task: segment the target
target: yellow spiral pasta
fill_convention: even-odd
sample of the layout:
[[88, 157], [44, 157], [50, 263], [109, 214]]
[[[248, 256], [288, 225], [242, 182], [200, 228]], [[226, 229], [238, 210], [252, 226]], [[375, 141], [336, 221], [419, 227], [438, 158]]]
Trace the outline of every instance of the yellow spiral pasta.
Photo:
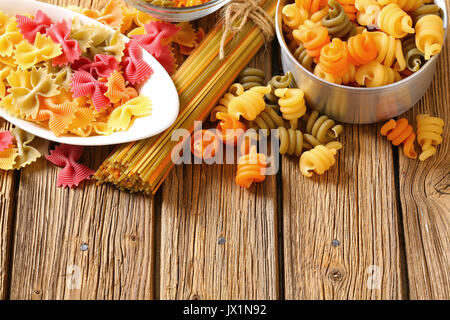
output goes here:
[[370, 32], [370, 34], [375, 41], [377, 48], [378, 53], [376, 60], [377, 61], [387, 67], [392, 67], [398, 71], [403, 71], [406, 67], [406, 63], [402, 47], [401, 40], [395, 38], [386, 34], [387, 33], [376, 31], [378, 32]]
[[314, 69], [314, 74], [320, 78], [329, 82], [346, 85], [348, 84], [355, 83], [356, 68], [354, 65], [350, 64], [348, 69], [346, 73], [341, 77], [336, 77], [331, 74], [328, 73], [323, 70], [321, 65], [319, 62]]
[[409, 33], [415, 33], [414, 28], [412, 28], [412, 18], [395, 3], [390, 3], [381, 10], [378, 16], [378, 25], [382, 31], [383, 31], [395, 38], [401, 38], [405, 37]]
[[218, 120], [217, 119], [216, 116], [218, 112], [228, 113], [228, 106], [231, 100], [236, 97], [242, 95], [245, 91], [243, 86], [239, 83], [234, 83], [229, 87], [228, 92], [225, 93], [219, 102], [219, 104], [214, 108], [213, 109], [210, 114], [210, 121], [214, 122]]
[[336, 149], [331, 148], [321, 145], [315, 147], [311, 150], [305, 152], [301, 155], [299, 163], [301, 173], [307, 177], [311, 177], [313, 172], [320, 175], [324, 173], [332, 167], [335, 163], [335, 156], [337, 152]]
[[442, 136], [444, 123], [443, 119], [436, 117], [432, 117], [427, 114], [420, 114], [416, 117], [417, 125], [417, 140], [422, 149], [422, 152], [419, 156], [419, 160], [423, 161], [436, 153], [436, 149], [434, 146], [438, 145], [443, 142]]
[[278, 103], [280, 107], [280, 110], [284, 119], [289, 120], [292, 128], [297, 128], [297, 120], [303, 116], [306, 112], [306, 107], [304, 97], [304, 93], [302, 89], [296, 88], [287, 88], [283, 89], [275, 89], [275, 95], [279, 97]]
[[357, 70], [355, 78], [356, 78], [356, 82], [362, 86], [371, 87], [376, 87], [391, 84], [402, 79], [399, 73], [391, 68], [385, 66], [381, 64], [377, 61], [373, 61], [362, 66]]
[[444, 33], [443, 20], [439, 16], [430, 14], [422, 17], [418, 20], [415, 27], [416, 33], [416, 45], [419, 50], [425, 55], [425, 60], [429, 60], [432, 56], [438, 54], [441, 50], [444, 38]]
[[364, 26], [375, 25], [376, 23], [377, 18], [381, 10], [381, 5], [374, 0], [355, 0], [355, 6], [358, 11], [357, 16], [357, 21], [360, 25]]
[[424, 0], [377, 0], [378, 3], [384, 6], [388, 5], [389, 4], [397, 4], [399, 7], [405, 11], [409, 12], [417, 9], [422, 6], [425, 2]]
[[297, 29], [307, 18], [308, 20], [308, 11], [303, 8], [298, 7], [296, 4], [288, 4], [283, 7], [282, 12], [282, 17], [283, 21], [288, 27], [292, 29]]
[[228, 109], [228, 113], [237, 120], [239, 120], [240, 115], [247, 120], [251, 121], [255, 120], [258, 115], [264, 110], [266, 105], [264, 99], [264, 95], [270, 93], [272, 87], [268, 86], [265, 87], [261, 86], [256, 86], [244, 92], [243, 94], [236, 97], [229, 102]]

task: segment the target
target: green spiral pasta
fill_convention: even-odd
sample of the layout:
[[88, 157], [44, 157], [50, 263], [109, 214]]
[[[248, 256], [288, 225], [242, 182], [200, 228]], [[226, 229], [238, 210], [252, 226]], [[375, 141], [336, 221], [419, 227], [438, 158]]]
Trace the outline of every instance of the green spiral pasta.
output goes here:
[[403, 55], [404, 53], [406, 63], [406, 67], [411, 71], [414, 72], [418, 71], [425, 62], [425, 58], [424, 53], [423, 53], [416, 47], [415, 40], [414, 36], [409, 36], [402, 40]]
[[313, 70], [313, 57], [307, 54], [306, 48], [302, 45], [302, 42], [294, 52], [294, 56], [296, 59], [303, 67], [312, 72]]
[[245, 90], [248, 90], [254, 87], [260, 86], [264, 86], [265, 78], [265, 72], [260, 69], [247, 67], [240, 73], [239, 77], [239, 81], [243, 86]]
[[[279, 127], [277, 132], [277, 136], [280, 142], [279, 152], [283, 155], [294, 155], [298, 157], [302, 154], [303, 150], [309, 150], [319, 145], [324, 145], [315, 138], [315, 137], [310, 134], [304, 133], [297, 129], [290, 128], [288, 129], [284, 127]], [[334, 143], [338, 143], [336, 142], [331, 142], [328, 144]]]
[[442, 18], [443, 14], [441, 8], [435, 4], [425, 4], [412, 12], [410, 15], [412, 19], [414, 24], [422, 17], [429, 14], [436, 15]]
[[265, 96], [267, 100], [274, 104], [277, 104], [279, 99], [273, 92], [277, 89], [288, 88], [291, 84], [293, 79], [292, 75], [289, 71], [284, 75], [277, 75], [272, 77], [271, 79], [268, 83], [271, 87], [271, 92]]
[[330, 37], [335, 38], [339, 38], [345, 40], [351, 36], [356, 35], [356, 28], [354, 24], [350, 21], [347, 15], [341, 5], [335, 0], [329, 0], [328, 2], [329, 10], [328, 15], [322, 19], [322, 25], [327, 28], [329, 33]]
[[250, 127], [256, 130], [260, 129], [267, 130], [267, 134], [265, 135], [269, 135], [271, 129], [275, 129], [279, 127], [285, 127], [286, 125], [285, 120], [272, 108], [271, 107], [266, 105], [265, 110], [261, 113], [258, 116], [253, 122], [252, 120]]
[[318, 112], [314, 110], [309, 116], [306, 125], [306, 132], [310, 134], [315, 138], [322, 144], [324, 144], [336, 138], [340, 135], [343, 130], [343, 126], [335, 123], [335, 121], [329, 118], [325, 115], [320, 116]]

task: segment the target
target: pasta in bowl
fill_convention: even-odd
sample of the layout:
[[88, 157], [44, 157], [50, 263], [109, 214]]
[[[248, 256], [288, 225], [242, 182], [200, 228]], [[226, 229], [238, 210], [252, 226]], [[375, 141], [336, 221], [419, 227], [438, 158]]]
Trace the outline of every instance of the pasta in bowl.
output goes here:
[[281, 0], [278, 4], [276, 18], [276, 32], [281, 48], [281, 58], [284, 71], [291, 72], [298, 86], [305, 91], [305, 99], [319, 111], [341, 122], [354, 123], [375, 123], [394, 117], [406, 111], [422, 97], [431, 83], [439, 54], [444, 43], [447, 29], [447, 17], [444, 0], [427, 1], [329, 0], [312, 1], [308, 0]]
[[56, 6], [29, 0], [18, 0], [11, 3], [0, 2], [0, 116], [22, 129], [42, 138], [61, 143], [76, 145], [109, 145], [133, 141], [153, 136], [167, 129], [175, 120], [178, 114], [179, 104], [177, 91], [169, 75], [156, 59], [128, 38], [96, 21], [75, 12]]

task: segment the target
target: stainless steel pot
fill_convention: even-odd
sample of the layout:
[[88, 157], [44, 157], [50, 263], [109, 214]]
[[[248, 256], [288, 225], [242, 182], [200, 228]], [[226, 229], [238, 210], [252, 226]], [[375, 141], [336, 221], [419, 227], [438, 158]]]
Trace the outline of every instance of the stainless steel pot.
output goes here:
[[[410, 76], [398, 82], [385, 86], [373, 88], [360, 88], [334, 84], [323, 80], [301, 66], [289, 50], [284, 38], [282, 30], [282, 21], [281, 10], [287, 0], [279, 0], [276, 15], [276, 33], [281, 49], [281, 58], [283, 69], [292, 73], [298, 87], [304, 90], [306, 99], [310, 107], [340, 122], [365, 124], [383, 121], [401, 114], [409, 109], [422, 98], [432, 81], [439, 55], [432, 57], [421, 69]], [[435, 0], [435, 3], [445, 12], [443, 17], [445, 32], [444, 44], [447, 36], [447, 23], [448, 19], [445, 0]]]

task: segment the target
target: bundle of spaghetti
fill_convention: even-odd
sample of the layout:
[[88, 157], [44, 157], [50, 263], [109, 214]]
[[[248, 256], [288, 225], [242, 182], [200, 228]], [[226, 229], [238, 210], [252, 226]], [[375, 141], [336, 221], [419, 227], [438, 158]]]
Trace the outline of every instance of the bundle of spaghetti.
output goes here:
[[[99, 182], [110, 182], [122, 189], [126, 189], [132, 192], [142, 191], [146, 193], [155, 193], [169, 173], [174, 164], [171, 160], [172, 149], [180, 142], [171, 140], [172, 136], [176, 129], [185, 129], [192, 133], [195, 120], [203, 120], [207, 117], [220, 98], [249, 61], [263, 45], [264, 39], [259, 29], [252, 21], [248, 21], [240, 32], [233, 35], [228, 35], [225, 48], [226, 58], [221, 60], [219, 56], [219, 49], [223, 31], [220, 23], [208, 33], [203, 41], [182, 65], [173, 77], [180, 99], [180, 112], [178, 117], [171, 127], [158, 136], [121, 146], [111, 153], [96, 172], [95, 177]], [[266, 0], [260, 5], [270, 16], [274, 17], [276, 6], [276, 0]]]

